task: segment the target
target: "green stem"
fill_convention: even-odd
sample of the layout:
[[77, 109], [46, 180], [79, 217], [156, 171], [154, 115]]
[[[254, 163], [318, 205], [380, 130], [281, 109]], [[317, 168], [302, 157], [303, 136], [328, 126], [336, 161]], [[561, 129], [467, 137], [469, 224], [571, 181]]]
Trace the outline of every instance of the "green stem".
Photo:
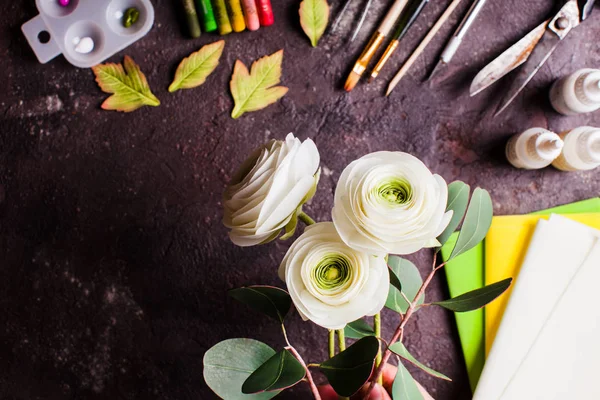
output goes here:
[[298, 216], [298, 217], [304, 224], [308, 225], [312, 225], [316, 223], [312, 218], [305, 213], [304, 212], [300, 212], [300, 213]]
[[[375, 335], [377, 338], [381, 338], [381, 313], [377, 313], [374, 317], [374, 327]], [[381, 363], [382, 359], [381, 344], [377, 354], [375, 362], [375, 369], [377, 369]], [[381, 385], [383, 385], [383, 376], [379, 376], [377, 381]]]
[[328, 342], [329, 354], [329, 358], [330, 358], [334, 357], [335, 353], [335, 330], [329, 330]]
[[344, 329], [340, 329], [338, 330], [337, 331], [338, 337], [338, 341], [339, 351], [341, 352], [345, 350], [346, 348], [345, 338], [345, 334]]

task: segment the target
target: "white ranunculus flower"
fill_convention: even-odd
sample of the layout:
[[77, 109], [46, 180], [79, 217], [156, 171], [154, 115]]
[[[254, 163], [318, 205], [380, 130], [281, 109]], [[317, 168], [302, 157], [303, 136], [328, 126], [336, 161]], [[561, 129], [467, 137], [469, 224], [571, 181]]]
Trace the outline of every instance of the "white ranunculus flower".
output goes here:
[[445, 211], [448, 195], [446, 182], [438, 175], [433, 175], [419, 159], [407, 153], [382, 151], [369, 154], [353, 162], [345, 168], [339, 180], [336, 190], [332, 218], [336, 228], [345, 243], [358, 250], [375, 254], [408, 254], [413, 253], [425, 247], [434, 247], [439, 245], [437, 238], [447, 226], [453, 213]]
[[389, 274], [385, 258], [364, 253], [349, 247], [342, 241], [332, 222], [322, 222], [307, 227], [302, 235], [292, 244], [283, 260], [279, 270], [279, 277], [285, 281], [292, 300], [302, 318], [329, 329], [341, 329], [348, 323], [367, 315], [374, 315], [382, 309], [386, 301], [389, 289]]
[[272, 140], [255, 151], [242, 165], [233, 178], [224, 195], [224, 225], [231, 229], [229, 235], [234, 244], [241, 246], [251, 246], [268, 242], [275, 239], [285, 227], [286, 233], [292, 234], [296, 226], [298, 213], [302, 205], [314, 195], [319, 176], [320, 157], [314, 142], [309, 139], [303, 142], [290, 133], [284, 141]]

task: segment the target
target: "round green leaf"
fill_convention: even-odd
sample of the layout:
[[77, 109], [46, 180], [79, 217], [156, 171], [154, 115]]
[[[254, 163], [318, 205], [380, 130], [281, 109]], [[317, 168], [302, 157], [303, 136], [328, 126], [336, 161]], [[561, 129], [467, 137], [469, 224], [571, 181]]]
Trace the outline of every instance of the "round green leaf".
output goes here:
[[485, 190], [480, 188], [476, 188], [473, 193], [457, 242], [449, 258], [452, 259], [469, 250], [474, 247], [484, 239], [492, 223], [493, 211], [493, 204], [489, 193]]
[[[400, 283], [403, 291], [407, 298], [413, 301], [423, 282], [422, 278], [418, 269], [412, 262], [397, 256], [389, 256], [388, 265], [390, 268], [390, 275], [394, 274]], [[385, 306], [390, 309], [397, 312], [405, 313], [408, 309], [409, 305], [394, 284], [391, 283]], [[419, 299], [418, 304], [422, 304], [424, 300], [424, 295]]]
[[242, 386], [242, 392], [248, 394], [269, 391], [281, 390], [293, 386], [303, 379], [306, 374], [306, 370], [294, 356], [289, 351], [284, 349], [270, 358], [248, 377]]
[[371, 336], [375, 336], [375, 332], [373, 327], [368, 324], [367, 322], [362, 319], [360, 319], [347, 324], [344, 330], [345, 336], [346, 338], [355, 339], [360, 339], [364, 337]]
[[203, 375], [206, 383], [219, 397], [229, 400], [269, 400], [279, 393], [273, 392], [254, 394], [243, 394], [241, 389], [244, 382], [254, 371], [275, 354], [275, 350], [263, 343], [252, 339], [241, 338], [222, 341], [211, 348], [205, 353], [203, 361], [204, 367]]
[[282, 323], [291, 306], [292, 302], [290, 295], [285, 290], [269, 286], [251, 286], [242, 288], [230, 290], [228, 295], [239, 301], [246, 304], [252, 308], [265, 314]]
[[510, 286], [513, 278], [507, 278], [507, 279], [494, 283], [479, 289], [474, 290], [448, 300], [431, 303], [431, 304], [440, 306], [455, 312], [466, 312], [478, 309], [488, 304], [494, 300], [507, 290]]
[[449, 238], [459, 225], [465, 215], [469, 200], [470, 186], [461, 181], [454, 181], [448, 185], [448, 198], [446, 211], [453, 211], [452, 217], [447, 227], [437, 238], [441, 245], [444, 245]]
[[344, 351], [324, 362], [320, 366], [320, 370], [327, 378], [332, 387], [338, 395], [347, 397], [351, 396], [359, 390], [368, 379], [372, 372], [375, 358], [379, 349], [379, 343], [377, 338], [370, 336], [359, 340]]

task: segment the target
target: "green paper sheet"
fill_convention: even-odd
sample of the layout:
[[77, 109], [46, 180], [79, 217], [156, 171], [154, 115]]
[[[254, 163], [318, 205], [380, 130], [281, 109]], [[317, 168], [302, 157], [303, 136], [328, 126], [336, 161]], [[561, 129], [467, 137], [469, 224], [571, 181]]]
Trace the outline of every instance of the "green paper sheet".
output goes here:
[[[455, 313], [456, 321], [471, 387], [474, 391], [481, 374], [485, 361], [485, 353], [484, 310], [481, 309], [466, 313]], [[464, 293], [484, 286], [484, 243], [481, 243], [474, 248], [451, 261], [444, 267], [449, 287], [450, 296], [454, 297]], [[568, 214], [600, 212], [600, 197], [539, 211], [531, 214], [549, 214], [553, 213]], [[458, 238], [458, 233], [454, 233], [440, 251], [444, 261], [448, 258]]]

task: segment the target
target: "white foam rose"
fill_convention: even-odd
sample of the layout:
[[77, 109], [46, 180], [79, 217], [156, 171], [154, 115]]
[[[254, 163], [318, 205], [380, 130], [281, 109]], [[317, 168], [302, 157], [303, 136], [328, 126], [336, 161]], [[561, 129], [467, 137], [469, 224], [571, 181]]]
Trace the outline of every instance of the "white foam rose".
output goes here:
[[314, 142], [308, 139], [303, 142], [290, 133], [284, 141], [272, 140], [256, 150], [241, 166], [234, 176], [224, 195], [224, 225], [231, 229], [229, 235], [234, 244], [241, 246], [251, 246], [268, 242], [275, 239], [284, 228], [292, 234], [297, 222], [297, 215], [303, 204], [313, 196], [318, 182], [320, 157]]
[[451, 211], [445, 212], [448, 194], [446, 182], [438, 175], [433, 175], [427, 167], [417, 158], [407, 153], [382, 151], [369, 154], [353, 162], [344, 169], [336, 188], [332, 218], [336, 228], [345, 243], [358, 250], [375, 254], [408, 254], [413, 253], [425, 247], [433, 247], [439, 245], [436, 239], [448, 225], [452, 215]]
[[348, 247], [342, 240], [331, 222], [322, 222], [307, 227], [304, 233], [292, 244], [283, 260], [279, 270], [279, 277], [285, 281], [294, 305], [304, 320], [310, 320], [326, 329], [341, 329], [347, 324], [364, 316], [377, 314], [384, 306], [389, 291], [389, 274], [385, 258], [367, 254]]

